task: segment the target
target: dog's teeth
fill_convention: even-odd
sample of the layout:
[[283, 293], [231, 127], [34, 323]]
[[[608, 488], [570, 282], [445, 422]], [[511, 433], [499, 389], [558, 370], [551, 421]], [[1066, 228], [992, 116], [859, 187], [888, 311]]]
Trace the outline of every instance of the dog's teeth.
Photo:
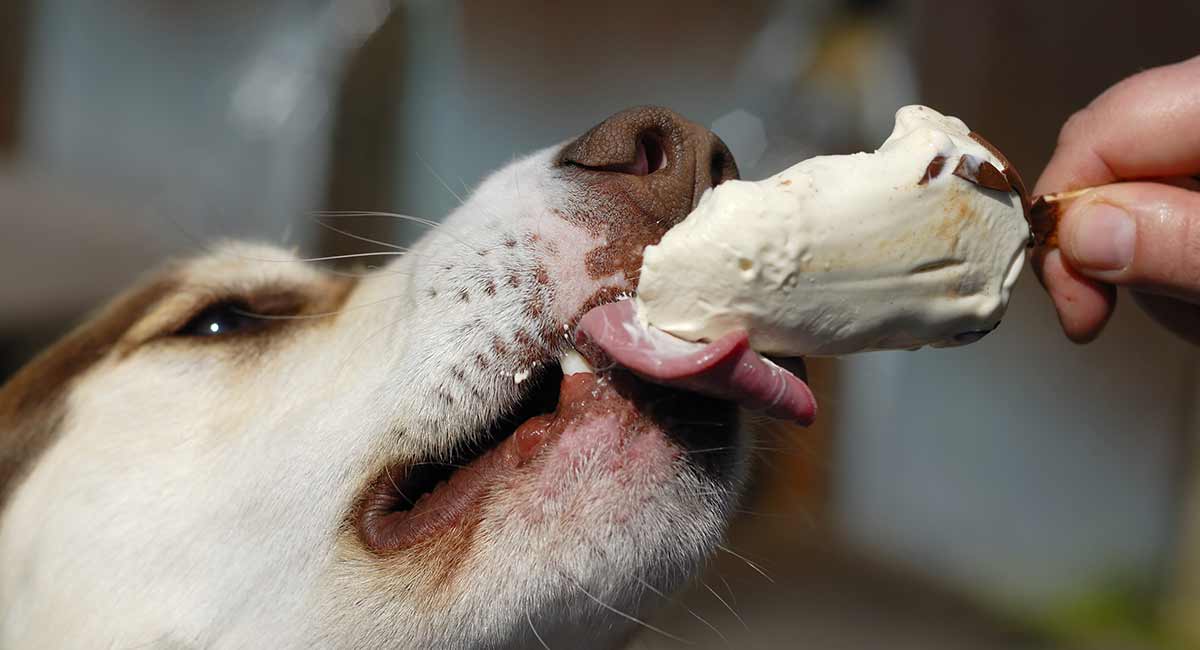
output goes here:
[[594, 373], [593, 369], [579, 352], [571, 348], [560, 357], [560, 364], [564, 375], [570, 375], [580, 373]]

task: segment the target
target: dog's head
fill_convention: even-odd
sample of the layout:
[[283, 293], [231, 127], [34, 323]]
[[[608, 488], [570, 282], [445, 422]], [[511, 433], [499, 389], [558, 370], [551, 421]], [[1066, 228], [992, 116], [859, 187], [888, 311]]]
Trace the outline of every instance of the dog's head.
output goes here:
[[226, 245], [208, 255], [172, 266], [123, 297], [22, 371], [0, 394], [0, 623], [5, 647], [139, 645], [223, 646], [412, 647], [573, 647], [610, 645], [623, 639], [641, 609], [688, 574], [717, 543], [745, 476], [745, 445], [735, 406], [647, 384], [618, 369], [562, 373], [560, 362], [582, 313], [635, 288], [642, 250], [688, 213], [705, 189], [737, 174], [731, 155], [712, 133], [662, 108], [638, 108], [615, 115], [573, 141], [515, 162], [488, 178], [464, 204], [395, 262], [360, 278], [323, 272], [269, 246]]

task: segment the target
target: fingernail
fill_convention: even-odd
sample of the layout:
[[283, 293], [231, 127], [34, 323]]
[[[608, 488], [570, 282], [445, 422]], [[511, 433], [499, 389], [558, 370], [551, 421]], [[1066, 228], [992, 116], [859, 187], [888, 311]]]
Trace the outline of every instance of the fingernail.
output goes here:
[[1132, 262], [1136, 240], [1136, 224], [1131, 214], [1116, 205], [1098, 202], [1081, 206], [1078, 213], [1074, 215], [1068, 251], [1076, 264], [1090, 270], [1103, 271], [1119, 270], [1127, 267]]

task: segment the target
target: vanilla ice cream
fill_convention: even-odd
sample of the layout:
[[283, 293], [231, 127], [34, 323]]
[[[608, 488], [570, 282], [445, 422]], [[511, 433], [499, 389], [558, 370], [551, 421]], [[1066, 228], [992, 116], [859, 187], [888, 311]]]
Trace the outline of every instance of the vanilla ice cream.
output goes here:
[[998, 325], [1022, 266], [1030, 231], [1025, 216], [1023, 187], [1008, 162], [958, 120], [921, 105], [899, 109], [893, 132], [876, 152], [811, 158], [761, 182], [729, 181], [707, 192], [691, 214], [645, 251], [637, 295], [639, 317], [647, 324], [691, 341], [713, 341], [734, 330], [746, 330], [755, 351], [784, 356], [845, 354], [858, 351], [956, 345], [975, 340]]

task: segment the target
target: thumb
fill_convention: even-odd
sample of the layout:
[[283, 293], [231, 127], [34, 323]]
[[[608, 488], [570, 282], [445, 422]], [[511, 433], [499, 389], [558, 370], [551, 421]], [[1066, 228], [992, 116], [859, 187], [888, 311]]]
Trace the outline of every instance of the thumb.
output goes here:
[[1094, 189], [1074, 200], [1065, 210], [1059, 228], [1059, 246], [1068, 264], [1082, 275], [1104, 282], [1193, 302], [1200, 302], [1200, 193], [1165, 184], [1140, 182], [1114, 184]]

